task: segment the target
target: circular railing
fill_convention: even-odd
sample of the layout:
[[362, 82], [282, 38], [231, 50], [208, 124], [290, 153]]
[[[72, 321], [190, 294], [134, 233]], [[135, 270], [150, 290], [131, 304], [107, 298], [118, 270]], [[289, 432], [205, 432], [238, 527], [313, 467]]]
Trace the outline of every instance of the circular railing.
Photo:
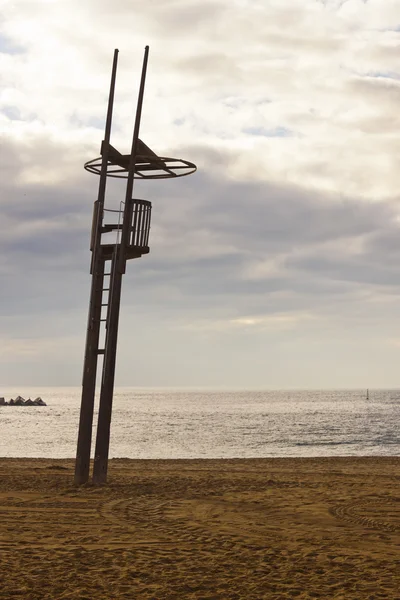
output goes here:
[[[167, 157], [137, 157], [135, 165], [134, 177], [144, 179], [162, 179], [186, 176], [194, 173], [197, 169], [195, 164], [186, 160]], [[112, 160], [108, 160], [107, 167], [107, 177], [128, 178], [128, 173], [129, 165], [125, 164], [120, 161], [119, 164]], [[84, 168], [88, 171], [95, 174], [100, 175], [102, 163], [102, 156], [85, 163]], [[125, 160], [128, 164], [129, 157], [123, 157]]]

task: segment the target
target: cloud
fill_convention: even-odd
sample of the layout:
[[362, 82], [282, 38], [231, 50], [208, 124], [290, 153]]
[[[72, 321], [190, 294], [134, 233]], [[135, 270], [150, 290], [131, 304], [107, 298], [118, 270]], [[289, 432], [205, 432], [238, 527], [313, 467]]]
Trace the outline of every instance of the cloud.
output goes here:
[[[138, 81], [144, 45], [151, 45], [141, 137], [159, 153], [193, 160], [198, 166], [198, 174], [176, 181], [138, 183], [134, 193], [153, 202], [151, 254], [131, 263], [124, 281], [120, 337], [119, 382], [145, 384], [218, 382], [218, 378], [261, 383], [266, 380], [263, 356], [268, 357], [277, 385], [284, 386], [288, 362], [294, 381], [305, 382], [298, 357], [308, 356], [309, 382], [331, 382], [329, 367], [340, 353], [344, 381], [353, 381], [347, 363], [361, 376], [367, 340], [381, 350], [375, 381], [382, 382], [382, 364], [389, 364], [399, 316], [398, 146], [400, 73], [399, 38], [400, 7], [394, 0], [377, 1], [251, 0], [175, 0], [171, 2], [103, 1], [26, 1], [5, 4], [0, 30], [0, 56], [4, 84], [0, 96], [1, 158], [0, 189], [2, 303], [0, 325], [9, 358], [6, 374], [19, 378], [19, 351], [26, 376], [47, 379], [47, 368], [33, 371], [26, 359], [25, 340], [36, 341], [37, 354], [62, 373], [60, 344], [65, 347], [65, 381], [79, 381], [89, 290], [89, 236], [92, 207], [99, 181], [82, 170], [83, 163], [98, 155], [104, 123], [113, 48], [120, 48], [112, 141], [123, 153], [130, 147]], [[125, 195], [122, 183], [108, 182], [108, 201], [114, 209]], [[140, 380], [130, 380], [132, 356], [137, 363]], [[185, 376], [179, 373], [178, 362], [185, 364]], [[355, 335], [361, 351], [354, 353]]]

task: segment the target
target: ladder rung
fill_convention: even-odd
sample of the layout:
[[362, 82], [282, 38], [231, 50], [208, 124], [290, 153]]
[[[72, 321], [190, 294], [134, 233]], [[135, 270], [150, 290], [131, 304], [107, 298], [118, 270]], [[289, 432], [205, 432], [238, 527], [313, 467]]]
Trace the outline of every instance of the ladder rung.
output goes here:
[[98, 351], [97, 349], [97, 354], [103, 354], [104, 356], [105, 352], [105, 349], [99, 349]]
[[104, 306], [108, 306], [108, 303], [102, 303], [101, 306], [103, 307]]
[[109, 288], [103, 288], [102, 292], [103, 291], [108, 291], [111, 289]]
[[101, 321], [99, 322], [104, 322], [108, 319], [104, 318], [99, 320]]

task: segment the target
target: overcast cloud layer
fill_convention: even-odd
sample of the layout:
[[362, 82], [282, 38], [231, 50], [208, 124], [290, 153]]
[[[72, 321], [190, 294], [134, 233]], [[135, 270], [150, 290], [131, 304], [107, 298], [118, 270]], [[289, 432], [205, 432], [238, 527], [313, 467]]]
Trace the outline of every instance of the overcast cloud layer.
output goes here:
[[[154, 203], [149, 255], [130, 263], [124, 280], [116, 384], [145, 386], [184, 385], [266, 388], [327, 387], [399, 387], [400, 335], [400, 242], [399, 207], [400, 171], [400, 3], [396, 0], [155, 0], [145, 3], [134, 0], [56, 0], [0, 2], [0, 132], [0, 204], [1, 342], [0, 380], [1, 384], [80, 385], [90, 281], [88, 245], [93, 201], [97, 195], [98, 178], [83, 171], [83, 163], [98, 155], [103, 132], [113, 48], [120, 50], [112, 143], [126, 153], [130, 145], [139, 76], [145, 44], [151, 45], [141, 135], [158, 153], [186, 158], [199, 165], [196, 175], [175, 181], [137, 183], [135, 194]], [[114, 209], [125, 195], [122, 185], [109, 183], [107, 204]]]

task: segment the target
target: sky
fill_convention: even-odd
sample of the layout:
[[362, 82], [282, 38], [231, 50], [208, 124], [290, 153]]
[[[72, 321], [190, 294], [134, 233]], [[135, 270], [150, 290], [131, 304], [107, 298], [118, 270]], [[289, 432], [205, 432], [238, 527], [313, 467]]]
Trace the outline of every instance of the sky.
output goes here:
[[[129, 262], [123, 283], [116, 380], [118, 386], [195, 386], [262, 389], [400, 387], [400, 3], [396, 0], [133, 0], [22, 0], [15, 2], [0, 0], [0, 385], [81, 385], [90, 283], [89, 241], [93, 203], [97, 196], [98, 178], [82, 169], [84, 162], [98, 156], [104, 128], [113, 49], [120, 49], [111, 144], [129, 153], [144, 46], [151, 46], [140, 137], [160, 155], [182, 157], [197, 164], [197, 173], [181, 179], [135, 183], [134, 196], [153, 202], [150, 254]], [[122, 182], [108, 182], [106, 206], [116, 209], [125, 195]]]

